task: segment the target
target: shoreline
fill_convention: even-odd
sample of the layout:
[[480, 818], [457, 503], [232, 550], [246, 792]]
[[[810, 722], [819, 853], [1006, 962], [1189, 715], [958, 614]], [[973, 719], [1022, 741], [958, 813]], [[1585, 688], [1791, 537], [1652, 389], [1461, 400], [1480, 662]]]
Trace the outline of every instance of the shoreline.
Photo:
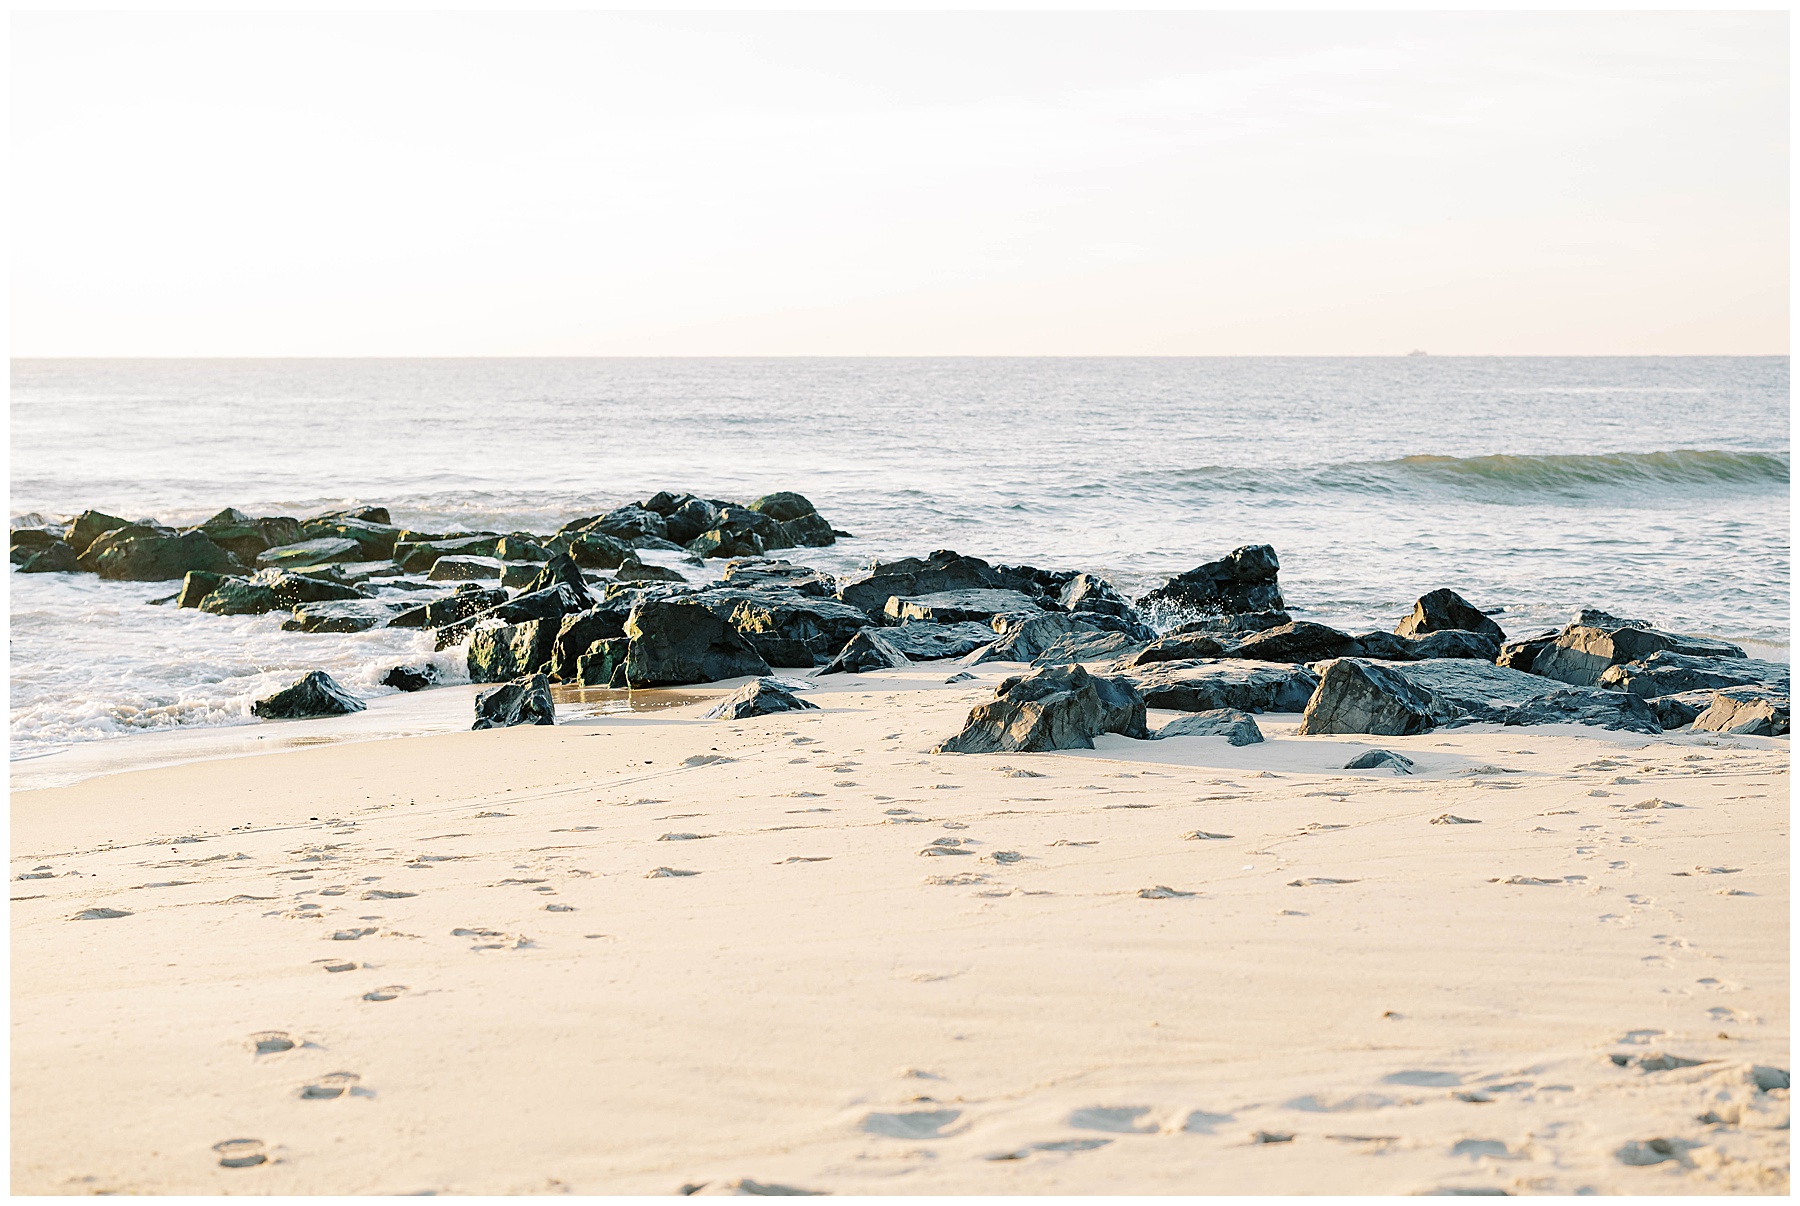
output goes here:
[[[1757, 1086], [1787, 1064], [1787, 740], [1680, 731], [1656, 737], [1570, 726], [1471, 726], [1406, 737], [1293, 737], [1296, 715], [1263, 714], [1264, 744], [1098, 737], [1092, 752], [930, 755], [1004, 673], [985, 664], [954, 686], [944, 665], [826, 679], [805, 695], [822, 710], [709, 722], [700, 703], [519, 728], [357, 741], [108, 774], [14, 795], [14, 1101], [14, 1192], [721, 1192], [748, 1181], [836, 1193], [1251, 1192], [1785, 1192], [1787, 1092]], [[1340, 769], [1352, 754], [1380, 745], [1415, 759], [1414, 776]], [[1644, 1056], [1708, 1061], [1668, 1069]]]

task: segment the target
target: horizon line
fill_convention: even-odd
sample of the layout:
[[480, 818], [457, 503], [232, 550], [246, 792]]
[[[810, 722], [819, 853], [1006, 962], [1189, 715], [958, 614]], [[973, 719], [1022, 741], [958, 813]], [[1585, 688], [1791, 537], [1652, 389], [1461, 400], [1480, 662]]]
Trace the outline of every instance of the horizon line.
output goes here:
[[666, 353], [550, 353], [465, 355], [400, 353], [329, 354], [12, 354], [9, 361], [267, 361], [290, 360], [329, 361], [381, 360], [458, 361], [495, 360], [1067, 360], [1394, 359], [1470, 360], [1482, 359], [1790, 359], [1791, 351], [1771, 352], [1733, 352], [1431, 353], [1426, 351], [1363, 353]]

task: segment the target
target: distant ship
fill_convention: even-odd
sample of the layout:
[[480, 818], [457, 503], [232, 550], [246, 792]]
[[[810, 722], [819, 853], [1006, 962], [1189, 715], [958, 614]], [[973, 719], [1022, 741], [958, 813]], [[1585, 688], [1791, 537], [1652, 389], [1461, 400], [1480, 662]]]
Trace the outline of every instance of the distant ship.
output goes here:
[[1426, 351], [1419, 349], [1415, 349], [1406, 354], [1410, 357], [1423, 357], [1429, 355]]

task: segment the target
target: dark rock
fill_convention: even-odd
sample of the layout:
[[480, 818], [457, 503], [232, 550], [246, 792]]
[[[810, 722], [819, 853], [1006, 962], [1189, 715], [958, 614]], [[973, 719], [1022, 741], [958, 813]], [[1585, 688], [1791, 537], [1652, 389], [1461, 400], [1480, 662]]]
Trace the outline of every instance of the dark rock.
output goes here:
[[403, 540], [397, 541], [391, 557], [407, 573], [426, 574], [440, 557], [452, 555], [493, 557], [496, 553], [502, 537], [491, 534], [479, 534], [452, 538], [415, 541]]
[[473, 616], [438, 627], [435, 646], [440, 650], [459, 644], [477, 627], [496, 621], [502, 625], [516, 625], [532, 620], [554, 620], [583, 611], [595, 604], [592, 596], [566, 583], [560, 583], [555, 586], [527, 593]]
[[889, 562], [874, 561], [865, 577], [840, 584], [836, 597], [879, 620], [883, 617], [888, 599], [896, 596], [908, 597], [953, 590], [1001, 587], [1001, 578], [986, 561], [940, 549], [924, 559], [904, 558]]
[[428, 580], [433, 582], [452, 581], [497, 580], [503, 576], [504, 565], [495, 558], [458, 555], [449, 555], [438, 558], [433, 564], [427, 576]]
[[99, 558], [105, 553], [122, 546], [128, 541], [140, 538], [165, 538], [175, 534], [171, 530], [145, 524], [133, 524], [106, 532], [95, 538], [78, 557], [78, 566], [86, 572], [97, 573], [99, 568]]
[[476, 696], [473, 731], [530, 724], [555, 725], [555, 707], [547, 676], [540, 673], [512, 680]]
[[1140, 690], [1149, 707], [1194, 712], [1231, 708], [1252, 712], [1297, 712], [1306, 706], [1319, 682], [1319, 676], [1302, 666], [1230, 659], [1232, 660], [1161, 663], [1129, 671], [1126, 677]]
[[765, 552], [768, 547], [757, 533], [716, 528], [702, 533], [684, 546], [687, 551], [702, 559], [713, 558], [735, 558], [756, 557]]
[[439, 628], [476, 616], [508, 601], [509, 595], [504, 589], [484, 588], [471, 582], [460, 587], [450, 595], [399, 614], [389, 623], [391, 627]]
[[1404, 637], [1418, 638], [1431, 633], [1449, 630], [1460, 630], [1480, 633], [1492, 638], [1497, 646], [1505, 642], [1505, 635], [1500, 626], [1454, 591], [1447, 589], [1438, 589], [1423, 596], [1416, 601], [1413, 611], [1396, 626], [1395, 633]]
[[822, 516], [812, 513], [780, 524], [783, 544], [769, 544], [770, 548], [795, 546], [806, 547], [826, 547], [835, 543], [838, 534]]
[[348, 539], [356, 542], [360, 551], [354, 560], [385, 560], [393, 557], [401, 530], [386, 523], [377, 523], [344, 515], [307, 520], [301, 524], [301, 533], [307, 541], [322, 539]]
[[1114, 631], [1074, 631], [1055, 640], [1031, 662], [1035, 666], [1065, 665], [1111, 659], [1127, 659], [1143, 647], [1143, 642], [1128, 634]]
[[1361, 650], [1360, 656], [1381, 660], [1400, 661], [1419, 660], [1417, 649], [1418, 642], [1403, 636], [1378, 631], [1356, 635], [1355, 640]]
[[996, 661], [1032, 662], [1063, 638], [1078, 633], [1117, 632], [1131, 628], [1129, 621], [1098, 613], [1048, 612], [1009, 620], [1002, 625], [998, 638], [974, 660], [975, 664]]
[[199, 608], [203, 600], [225, 580], [226, 576], [218, 573], [203, 571], [191, 571], [184, 576], [182, 587], [176, 598], [176, 607], [181, 608]]
[[639, 560], [632, 547], [613, 537], [597, 531], [583, 531], [552, 541], [551, 549], [565, 552], [580, 567], [592, 569], [616, 569], [627, 563], [635, 563]]
[[313, 671], [282, 691], [253, 703], [252, 714], [265, 719], [298, 719], [354, 713], [366, 709], [363, 701], [348, 693], [325, 671]]
[[[278, 547], [299, 542], [302, 538], [302, 534], [300, 521], [291, 517], [258, 517], [253, 521], [256, 528], [267, 542], [268, 547]], [[254, 564], [254, 559], [245, 561], [246, 566]]]
[[1157, 739], [1191, 736], [1222, 736], [1233, 746], [1262, 743], [1265, 739], [1252, 716], [1242, 711], [1227, 708], [1187, 714], [1168, 723], [1154, 734]]
[[509, 562], [503, 564], [499, 585], [510, 589], [523, 590], [536, 579], [542, 568], [542, 562]]
[[1057, 593], [1058, 602], [1068, 611], [1111, 615], [1135, 624], [1141, 623], [1135, 609], [1107, 581], [1086, 573], [1078, 573], [1062, 586]]
[[1364, 752], [1345, 764], [1344, 769], [1358, 770], [1363, 769], [1390, 769], [1396, 774], [1412, 774], [1415, 764], [1413, 760], [1396, 752], [1383, 749], [1373, 749]]
[[1479, 714], [1470, 718], [1472, 722], [1495, 719], [1508, 726], [1573, 723], [1654, 735], [1664, 731], [1655, 712], [1643, 698], [1623, 692], [1567, 687], [1519, 704], [1502, 708], [1497, 716]]
[[548, 562], [554, 553], [534, 537], [520, 532], [502, 536], [496, 543], [494, 556], [501, 561], [514, 562]]
[[1193, 635], [1207, 635], [1232, 644], [1246, 635], [1281, 627], [1292, 622], [1292, 616], [1282, 609], [1201, 617], [1168, 630], [1166, 636]]
[[283, 605], [273, 589], [267, 583], [254, 581], [249, 577], [223, 577], [213, 589], [201, 598], [197, 606], [199, 610], [216, 615], [257, 615], [282, 609]]
[[1692, 721], [1696, 730], [1741, 735], [1777, 736], [1790, 733], [1790, 700], [1787, 692], [1766, 687], [1746, 685], [1723, 688], [1714, 692], [1710, 705]]
[[1006, 679], [996, 690], [996, 699], [972, 709], [962, 731], [936, 748], [939, 753], [1042, 752], [1061, 749], [1093, 748], [1093, 737], [1107, 731], [1122, 731], [1131, 736], [1146, 737], [1143, 698], [1125, 681], [1094, 676], [1081, 666], [1047, 668], [1026, 676]]
[[1512, 640], [1503, 644], [1495, 660], [1499, 666], [1527, 672], [1532, 671], [1537, 655], [1556, 641], [1561, 634], [1555, 630], [1532, 637]]
[[1469, 659], [1436, 659], [1406, 663], [1384, 663], [1344, 657], [1330, 663], [1308, 703], [1299, 733], [1305, 735], [1328, 733], [1361, 733], [1401, 735], [1423, 732], [1450, 721], [1473, 718], [1500, 720], [1506, 711], [1556, 690], [1537, 676]]
[[293, 615], [280, 626], [286, 631], [337, 633], [362, 632], [386, 626], [395, 615], [406, 609], [406, 604], [393, 601], [361, 599], [353, 600], [303, 604], [294, 608]]
[[1414, 641], [1416, 660], [1451, 658], [1461, 658], [1495, 662], [1501, 649], [1500, 643], [1489, 633], [1455, 629], [1436, 630]]
[[667, 538], [677, 544], [686, 545], [704, 532], [712, 530], [718, 522], [718, 512], [714, 505], [705, 500], [688, 496], [674, 510], [664, 513]]
[[1790, 679], [1790, 666], [1746, 658], [1699, 657], [1666, 650], [1657, 650], [1643, 659], [1609, 666], [1600, 676], [1597, 685], [1610, 690], [1620, 690], [1644, 697], [1664, 696], [1699, 690], [1745, 685], [1773, 686], [1786, 693]]
[[277, 569], [264, 569], [251, 576], [249, 582], [266, 586], [272, 591], [278, 604], [283, 607], [296, 607], [307, 604], [364, 599], [368, 597], [364, 592], [349, 584], [331, 580], [327, 575], [299, 574]]
[[1638, 628], [1647, 629], [1653, 627], [1648, 621], [1622, 618], [1599, 609], [1585, 608], [1578, 611], [1570, 626], [1611, 629], [1626, 628]]
[[181, 579], [189, 572], [195, 570], [223, 573], [242, 568], [231, 555], [197, 531], [177, 536], [143, 536], [127, 540], [99, 554], [96, 567], [101, 578], [114, 580], [149, 581]]
[[479, 626], [470, 633], [466, 657], [468, 676], [472, 683], [503, 682], [547, 669], [551, 663], [562, 618], [542, 618], [526, 620], [514, 625]]
[[629, 612], [596, 606], [562, 618], [559, 622], [550, 664], [550, 672], [565, 681], [575, 681], [577, 663], [597, 642], [623, 638], [625, 621]]
[[288, 545], [270, 548], [259, 554], [254, 562], [258, 567], [289, 568], [363, 559], [363, 546], [356, 541], [342, 537], [320, 537]]
[[631, 643], [626, 665], [626, 678], [632, 688], [704, 683], [744, 676], [767, 676], [769, 665], [731, 625], [714, 614], [694, 596], [642, 601], [633, 609], [625, 628]]
[[[276, 544], [256, 519], [234, 508], [227, 508], [196, 526], [213, 542], [231, 553], [246, 565], [254, 564], [255, 557]], [[298, 539], [297, 529], [293, 538]]]
[[830, 576], [810, 567], [794, 564], [785, 560], [747, 559], [729, 561], [723, 570], [723, 582], [727, 585], [744, 588], [769, 587], [784, 587], [807, 595], [823, 598], [835, 591], [835, 582]]
[[[10, 543], [10, 562], [15, 565], [22, 564], [38, 553], [43, 552], [60, 543], [64, 543], [57, 534], [47, 530], [34, 528], [12, 529]], [[75, 555], [71, 549], [71, 559]]]
[[429, 663], [412, 665], [401, 665], [393, 667], [382, 680], [383, 685], [389, 686], [408, 693], [426, 689], [437, 684], [440, 677], [437, 668]]
[[588, 529], [622, 540], [629, 540], [645, 536], [667, 539], [667, 526], [663, 517], [655, 512], [638, 506], [624, 506], [607, 513], [588, 525]]
[[328, 512], [312, 517], [304, 522], [311, 523], [340, 519], [347, 519], [382, 525], [391, 525], [391, 515], [387, 508], [379, 506], [364, 506]]
[[59, 572], [77, 572], [82, 568], [73, 546], [61, 541], [52, 541], [49, 545], [28, 554], [19, 564], [19, 572], [26, 573]]
[[1253, 634], [1240, 642], [1231, 653], [1236, 658], [1276, 662], [1303, 663], [1338, 657], [1359, 655], [1362, 651], [1354, 637], [1329, 627], [1305, 621], [1296, 621], [1282, 626]]
[[584, 600], [584, 606], [594, 605], [588, 583], [577, 561], [571, 555], [557, 554], [544, 564], [535, 576], [524, 587], [522, 594], [531, 594], [561, 585], [567, 586]]
[[130, 526], [130, 521], [119, 517], [92, 510], [83, 512], [68, 524], [64, 536], [64, 541], [79, 554], [85, 551], [94, 540], [107, 532]]
[[709, 719], [741, 719], [787, 711], [818, 709], [816, 705], [798, 697], [785, 687], [768, 679], [759, 679], [735, 691], [706, 714]]
[[1219, 561], [1205, 564], [1177, 576], [1139, 600], [1139, 606], [1159, 610], [1225, 614], [1279, 610], [1284, 606], [1278, 584], [1279, 563], [1275, 551], [1267, 545], [1241, 547]]
[[754, 589], [714, 588], [700, 592], [701, 602], [730, 623], [769, 657], [765, 642], [792, 642], [804, 647], [808, 655], [806, 661], [793, 660], [794, 654], [782, 654], [787, 660], [770, 664], [811, 667], [814, 657], [830, 659], [853, 637], [871, 623], [861, 611], [837, 600], [806, 595], [781, 587]]
[[813, 504], [802, 495], [791, 492], [776, 492], [758, 498], [748, 504], [748, 509], [768, 516], [778, 522], [784, 523], [817, 513]]
[[991, 627], [973, 620], [949, 624], [911, 622], [883, 629], [881, 635], [895, 648], [914, 661], [930, 661], [964, 656], [983, 646], [995, 642], [997, 635]]
[[1745, 658], [1744, 650], [1728, 643], [1673, 634], [1646, 627], [1631, 626], [1612, 628], [1572, 625], [1563, 630], [1557, 640], [1537, 653], [1532, 664], [1532, 673], [1578, 686], [1594, 686], [1610, 666], [1644, 659], [1661, 649], [1701, 657]]
[[1646, 702], [1654, 713], [1658, 722], [1665, 731], [1680, 729], [1690, 724], [1711, 705], [1714, 690], [1708, 689], [1697, 689], [1690, 691], [1648, 698]]
[[990, 624], [996, 617], [1033, 616], [1043, 611], [1031, 598], [1015, 590], [975, 588], [936, 592], [920, 595], [890, 597], [884, 606], [884, 614], [890, 622], [925, 621], [937, 623], [976, 621]]
[[642, 509], [652, 511], [666, 518], [694, 499], [692, 495], [683, 493], [679, 494], [667, 491], [660, 491], [648, 500], [638, 504]]
[[870, 627], [860, 630], [818, 674], [822, 675], [836, 673], [865, 673], [877, 670], [903, 667], [911, 664], [910, 659], [886, 639], [885, 633], [895, 631]]
[[630, 647], [630, 640], [622, 637], [595, 641], [586, 652], [577, 657], [568, 680], [578, 684], [592, 686], [626, 687], [625, 669]]
[[639, 581], [684, 583], [688, 580], [679, 571], [664, 566], [639, 562], [635, 560], [631, 563], [623, 564], [617, 570], [614, 576], [616, 581]]

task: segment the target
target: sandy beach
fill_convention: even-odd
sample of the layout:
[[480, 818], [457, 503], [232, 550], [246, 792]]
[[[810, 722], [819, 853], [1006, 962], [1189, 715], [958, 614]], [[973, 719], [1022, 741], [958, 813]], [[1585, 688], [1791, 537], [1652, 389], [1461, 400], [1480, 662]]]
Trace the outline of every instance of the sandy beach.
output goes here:
[[[1094, 751], [968, 756], [930, 754], [1011, 667], [987, 665], [956, 685], [943, 665], [827, 679], [805, 695], [822, 709], [733, 722], [702, 719], [706, 702], [526, 727], [334, 744], [115, 773], [13, 795], [13, 1191], [17, 1193], [1396, 1193], [1784, 1193], [1788, 1190], [1788, 741], [1683, 731], [1652, 737], [1565, 725], [1454, 728], [1412, 737], [1294, 737], [1298, 715], [1259, 716], [1266, 744], [1098, 737]], [[1341, 768], [1377, 745], [1415, 759], [1416, 775]], [[286, 741], [321, 721], [259, 726]], [[433, 693], [435, 707], [474, 696], [460, 686]]]

